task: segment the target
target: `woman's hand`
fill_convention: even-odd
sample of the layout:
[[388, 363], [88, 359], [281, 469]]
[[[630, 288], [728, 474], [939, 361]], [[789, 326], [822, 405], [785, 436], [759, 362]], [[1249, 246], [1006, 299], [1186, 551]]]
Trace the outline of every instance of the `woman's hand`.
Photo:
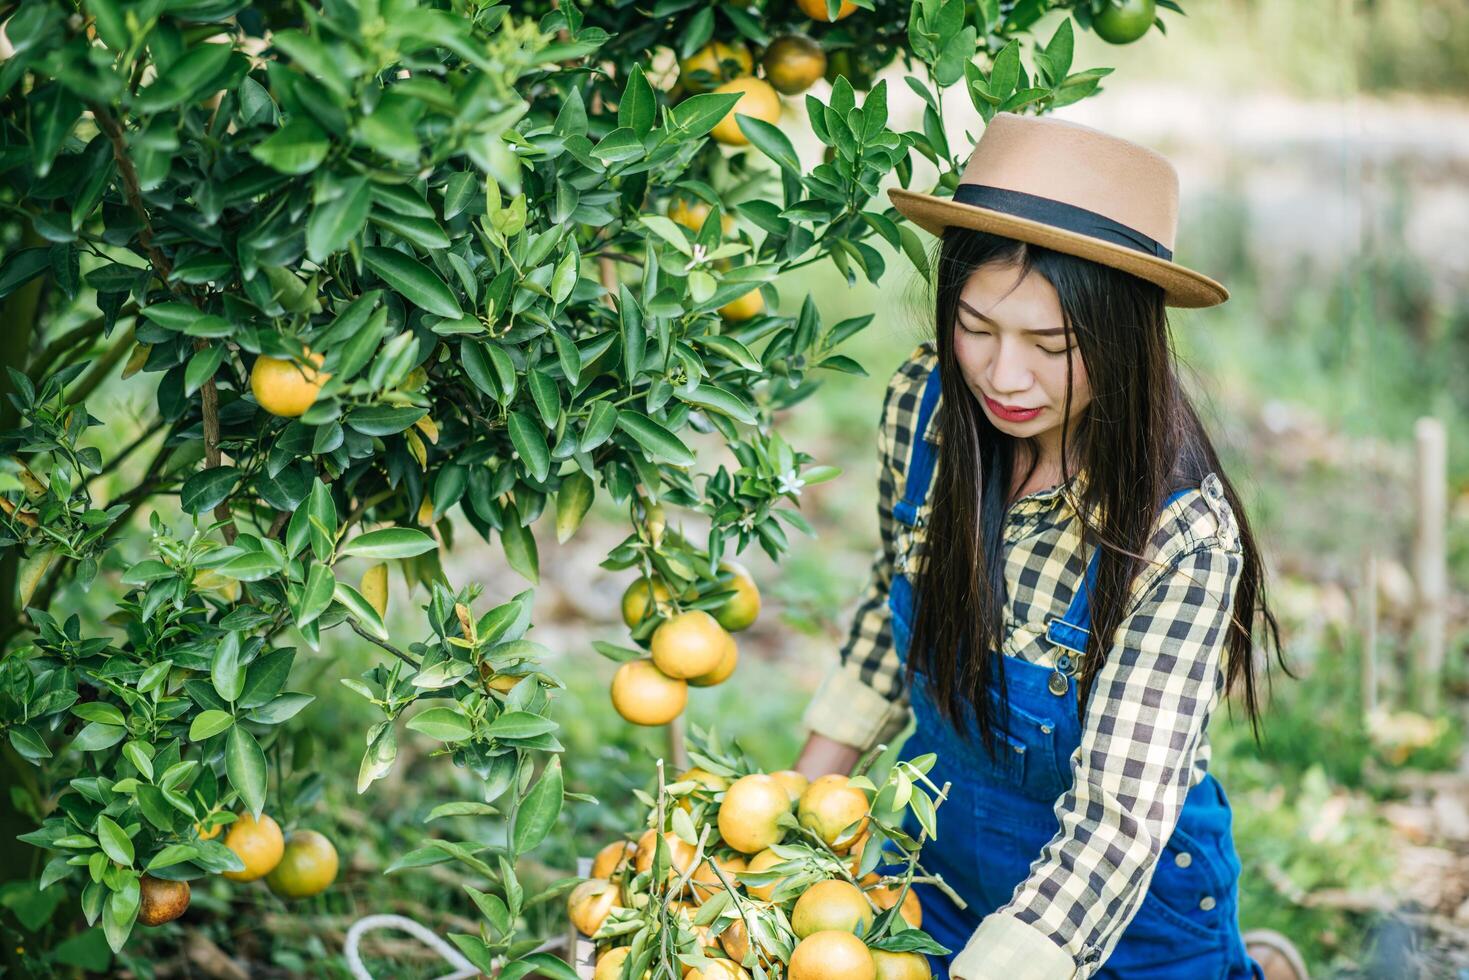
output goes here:
[[793, 767], [797, 771], [812, 780], [824, 775], [835, 773], [847, 775], [862, 755], [861, 749], [834, 740], [813, 732], [809, 736]]

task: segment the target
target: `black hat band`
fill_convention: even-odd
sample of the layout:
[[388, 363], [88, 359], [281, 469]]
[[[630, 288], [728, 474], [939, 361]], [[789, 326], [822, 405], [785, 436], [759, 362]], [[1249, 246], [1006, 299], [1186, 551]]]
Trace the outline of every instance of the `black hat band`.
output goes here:
[[1032, 194], [994, 186], [961, 182], [952, 198], [957, 203], [980, 207], [1045, 224], [1172, 261], [1172, 251], [1161, 243], [1135, 229], [1088, 209]]

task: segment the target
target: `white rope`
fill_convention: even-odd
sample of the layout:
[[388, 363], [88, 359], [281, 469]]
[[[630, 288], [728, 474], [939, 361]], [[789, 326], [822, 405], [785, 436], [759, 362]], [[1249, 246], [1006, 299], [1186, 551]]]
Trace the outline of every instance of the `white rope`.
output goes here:
[[456, 968], [454, 972], [442, 975], [434, 980], [466, 980], [480, 975], [479, 969], [452, 946], [431, 930], [412, 919], [397, 914], [372, 914], [359, 919], [349, 928], [345, 941], [345, 953], [350, 971], [356, 980], [374, 980], [362, 962], [358, 949], [362, 936], [369, 931], [390, 928], [405, 931], [433, 949]]

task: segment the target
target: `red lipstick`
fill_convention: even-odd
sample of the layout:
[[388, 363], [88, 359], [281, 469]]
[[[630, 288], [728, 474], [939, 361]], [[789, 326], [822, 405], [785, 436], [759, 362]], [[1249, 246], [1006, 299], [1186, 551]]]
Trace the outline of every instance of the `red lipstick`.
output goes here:
[[1037, 416], [1042, 409], [1038, 408], [1027, 409], [1018, 407], [1003, 405], [983, 395], [985, 404], [991, 413], [1007, 421], [1016, 422], [1027, 421]]

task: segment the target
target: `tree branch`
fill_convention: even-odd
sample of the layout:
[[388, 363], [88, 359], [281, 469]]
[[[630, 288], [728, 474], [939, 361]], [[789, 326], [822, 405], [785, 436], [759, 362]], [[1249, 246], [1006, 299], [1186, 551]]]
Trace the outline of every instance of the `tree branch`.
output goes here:
[[362, 628], [355, 619], [349, 617], [347, 621], [351, 628], [360, 636], [377, 646], [392, 654], [416, 670], [420, 665], [405, 652], [384, 641]]

